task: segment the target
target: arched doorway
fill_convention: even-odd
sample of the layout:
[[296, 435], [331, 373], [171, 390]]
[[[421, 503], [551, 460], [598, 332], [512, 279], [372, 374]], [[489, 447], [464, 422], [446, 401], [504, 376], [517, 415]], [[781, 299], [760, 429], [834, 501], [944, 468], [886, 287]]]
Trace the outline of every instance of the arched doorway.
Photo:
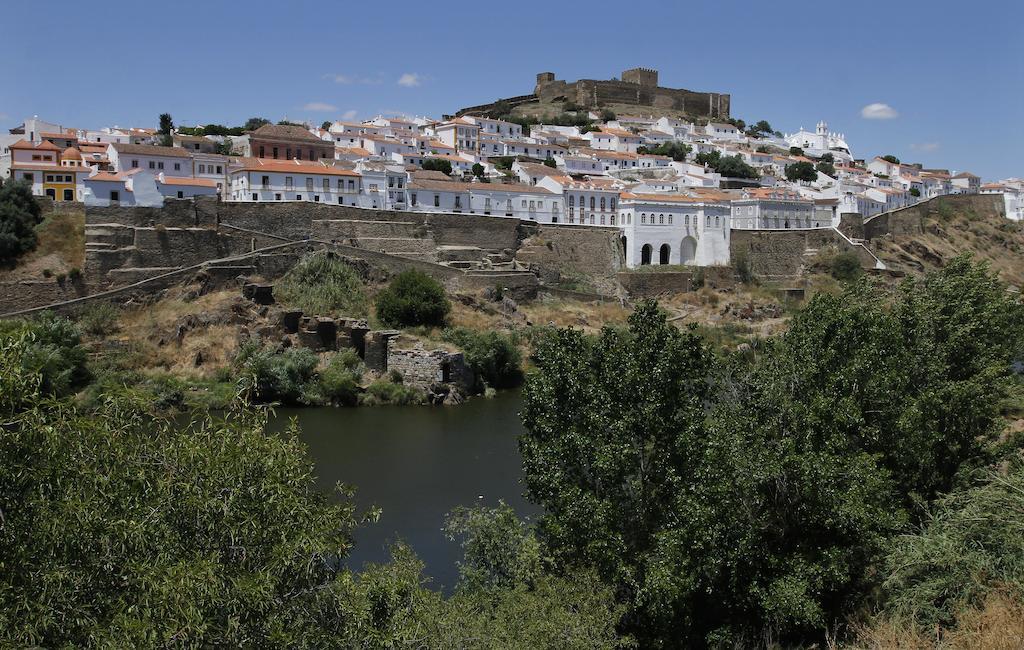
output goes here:
[[652, 252], [653, 250], [651, 244], [646, 244], [642, 247], [641, 256], [641, 265], [651, 265]]
[[670, 248], [669, 244], [665, 243], [660, 247], [659, 254], [659, 264], [664, 265], [669, 264], [670, 254]]
[[47, 188], [45, 191], [45, 195], [51, 199], [56, 200], [56, 192], [54, 188]]
[[692, 264], [695, 262], [697, 246], [697, 241], [692, 237], [687, 236], [682, 240], [681, 249], [681, 264]]

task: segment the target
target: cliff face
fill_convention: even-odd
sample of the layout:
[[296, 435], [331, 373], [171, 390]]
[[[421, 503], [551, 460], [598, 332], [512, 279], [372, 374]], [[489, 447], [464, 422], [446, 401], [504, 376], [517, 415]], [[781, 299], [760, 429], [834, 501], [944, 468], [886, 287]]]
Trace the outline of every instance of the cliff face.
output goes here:
[[1024, 224], [1005, 219], [1003, 195], [952, 195], [937, 198], [865, 221], [865, 236], [871, 248], [891, 270], [914, 274], [943, 266], [959, 253], [972, 253], [976, 259], [988, 261], [1004, 281], [1018, 287], [1024, 287]]

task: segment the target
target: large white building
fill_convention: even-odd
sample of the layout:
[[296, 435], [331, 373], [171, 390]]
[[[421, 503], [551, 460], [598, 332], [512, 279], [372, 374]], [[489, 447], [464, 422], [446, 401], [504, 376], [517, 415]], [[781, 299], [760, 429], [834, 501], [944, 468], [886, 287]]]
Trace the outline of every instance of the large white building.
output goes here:
[[817, 158], [827, 153], [831, 153], [837, 162], [848, 162], [853, 159], [850, 149], [845, 140], [844, 134], [831, 132], [826, 122], [820, 121], [812, 133], [801, 128], [797, 133], [786, 135], [785, 140], [790, 147], [798, 147], [804, 150], [805, 154]]
[[703, 266], [728, 264], [730, 239], [730, 209], [728, 197], [716, 192], [685, 194], [637, 194], [624, 191], [621, 195], [620, 226], [623, 234], [626, 265], [632, 267], [654, 264], [682, 264]]
[[307, 162], [252, 158], [246, 158], [228, 172], [229, 181], [230, 201], [253, 202], [305, 201], [347, 205], [357, 205], [362, 188], [362, 179], [359, 173], [352, 170], [328, 166], [318, 162]]

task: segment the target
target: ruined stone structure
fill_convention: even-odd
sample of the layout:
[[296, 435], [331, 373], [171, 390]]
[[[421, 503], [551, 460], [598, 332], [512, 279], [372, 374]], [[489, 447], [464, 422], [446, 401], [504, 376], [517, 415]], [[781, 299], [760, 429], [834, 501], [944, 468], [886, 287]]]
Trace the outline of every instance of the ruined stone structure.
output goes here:
[[501, 99], [491, 104], [463, 108], [456, 115], [481, 115], [495, 112], [498, 105], [509, 108], [530, 103], [571, 102], [581, 106], [594, 108], [614, 104], [622, 104], [682, 111], [693, 116], [713, 118], [726, 118], [730, 116], [730, 94], [702, 92], [658, 86], [658, 70], [646, 68], [633, 68], [623, 72], [620, 80], [603, 80], [583, 79], [571, 82], [556, 79], [553, 72], [542, 72], [537, 74], [534, 94]]

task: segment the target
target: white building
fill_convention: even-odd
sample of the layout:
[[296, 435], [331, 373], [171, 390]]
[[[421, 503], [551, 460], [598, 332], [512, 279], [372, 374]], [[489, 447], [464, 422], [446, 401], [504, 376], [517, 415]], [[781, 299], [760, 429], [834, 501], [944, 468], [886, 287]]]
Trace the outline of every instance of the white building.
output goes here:
[[446, 145], [462, 151], [478, 152], [480, 127], [464, 118], [458, 118], [450, 122], [443, 123], [434, 127], [436, 139]]
[[826, 122], [820, 120], [813, 133], [806, 131], [802, 126], [798, 133], [786, 135], [785, 140], [789, 146], [802, 148], [808, 156], [820, 157], [826, 153], [832, 153], [835, 160], [843, 163], [851, 161], [853, 158], [849, 147], [845, 140], [844, 134], [831, 132]]
[[815, 218], [813, 201], [804, 198], [797, 192], [783, 188], [748, 188], [743, 191], [740, 198], [732, 199], [731, 206], [732, 228], [747, 230], [815, 228], [828, 228], [832, 226], [831, 221], [825, 223]]
[[603, 177], [585, 177], [579, 180], [564, 176], [546, 176], [538, 180], [536, 185], [563, 196], [566, 216], [565, 222], [569, 224], [580, 224], [602, 226], [618, 226], [618, 203], [620, 193], [624, 186], [619, 180]]
[[1003, 194], [1006, 218], [1016, 221], [1024, 220], [1024, 180], [1020, 179], [1012, 178], [995, 183], [989, 183], [980, 186], [979, 190], [981, 194]]
[[133, 169], [142, 169], [154, 175], [163, 173], [169, 176], [190, 177], [194, 176], [192, 155], [187, 151], [180, 148], [151, 145], [112, 143], [107, 146], [107, 157], [113, 172], [121, 172]]
[[963, 194], [976, 194], [980, 192], [981, 178], [969, 172], [961, 172], [952, 176], [950, 180], [951, 188], [952, 193]]
[[620, 216], [627, 267], [634, 267], [652, 264], [682, 264], [704, 266], [729, 264], [730, 210], [727, 197], [716, 192], [697, 194], [638, 194], [624, 191], [621, 196]]
[[346, 205], [357, 205], [362, 187], [360, 174], [352, 170], [328, 166], [318, 162], [307, 162], [252, 158], [245, 158], [228, 172], [230, 200], [244, 202], [306, 201]]
[[478, 126], [480, 135], [487, 134], [495, 134], [501, 137], [506, 137], [514, 139], [521, 138], [523, 134], [521, 125], [500, 120], [483, 117], [469, 116], [464, 116], [463, 120]]

